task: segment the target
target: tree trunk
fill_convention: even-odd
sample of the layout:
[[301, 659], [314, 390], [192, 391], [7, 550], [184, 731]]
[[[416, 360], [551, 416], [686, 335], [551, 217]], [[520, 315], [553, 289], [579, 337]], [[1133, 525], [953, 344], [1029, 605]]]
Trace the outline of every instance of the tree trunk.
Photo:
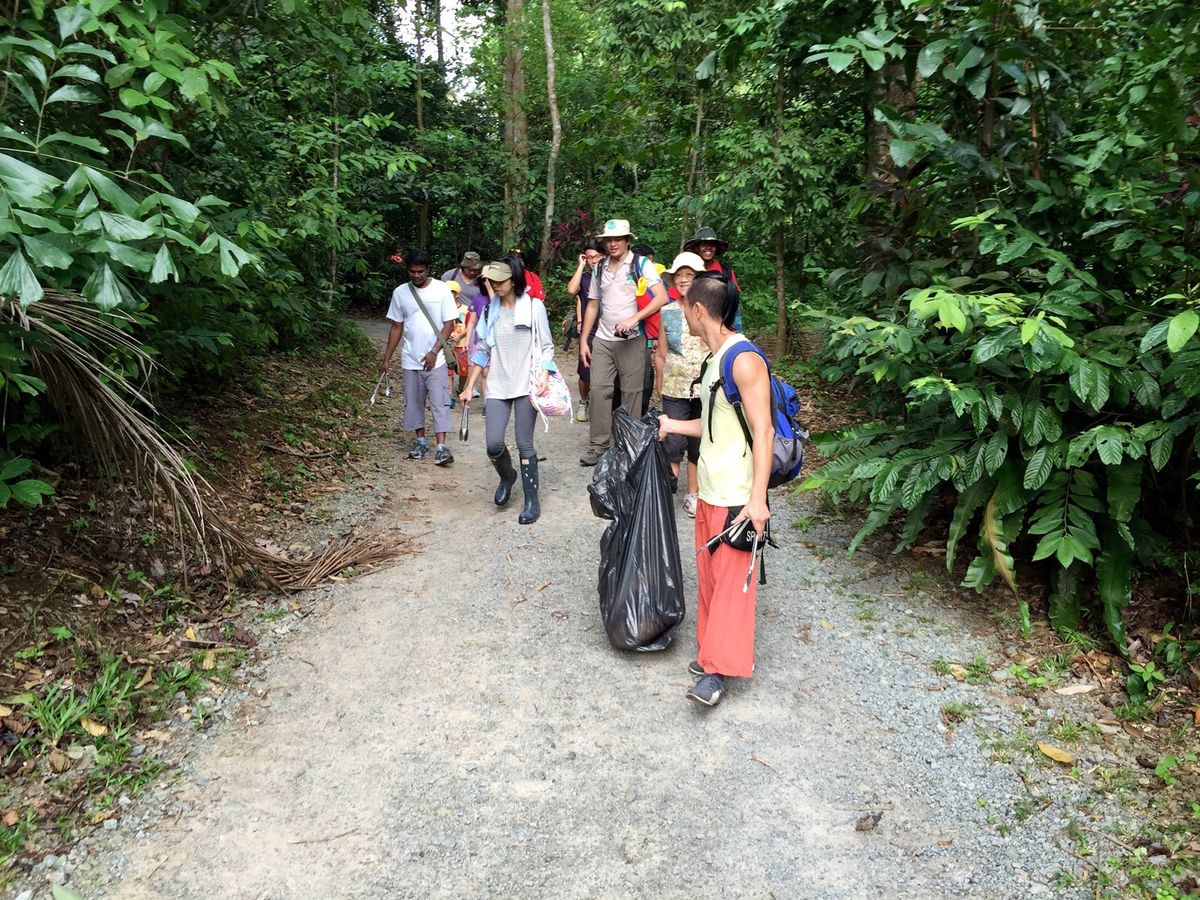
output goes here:
[[552, 136], [550, 152], [547, 165], [546, 186], [546, 201], [541, 244], [539, 254], [539, 267], [541, 272], [546, 272], [551, 262], [551, 231], [553, 223], [556, 197], [556, 168], [561, 146], [562, 131], [557, 99], [556, 88], [555, 57], [550, 6], [550, 0], [542, 0], [542, 20], [546, 53], [548, 106], [551, 118]]
[[[776, 311], [777, 315], [775, 352], [778, 357], [784, 355], [787, 349], [788, 325], [785, 273], [785, 227], [783, 221], [778, 221], [774, 230]], [[776, 82], [775, 128], [773, 138], [777, 166], [782, 176], [782, 142], [785, 122], [786, 102], [782, 72]]]
[[685, 198], [686, 202], [684, 206], [681, 221], [681, 232], [680, 253], [689, 237], [689, 220], [693, 202], [693, 193], [696, 184], [699, 160], [700, 138], [704, 112], [704, 87], [698, 87], [697, 93], [695, 125], [690, 148], [690, 159]]
[[333, 74], [331, 81], [332, 87], [331, 110], [332, 131], [334, 136], [332, 162], [332, 223], [333, 233], [331, 241], [331, 256], [329, 282], [329, 297], [331, 301], [336, 293], [339, 275], [338, 268], [339, 263], [338, 236], [340, 200], [339, 195], [340, 155], [340, 134], [337, 75]]
[[866, 188], [875, 200], [864, 219], [866, 231], [863, 271], [882, 271], [887, 269], [891, 253], [885, 249], [888, 242], [893, 246], [902, 246], [907, 243], [904, 224], [908, 205], [906, 178], [896, 165], [890, 153], [891, 132], [887, 124], [875, 120], [874, 111], [880, 105], [889, 107], [911, 122], [915, 114], [917, 98], [917, 82], [909, 83], [903, 60], [889, 59], [879, 71], [868, 71], [870, 98], [864, 110], [866, 123]]
[[506, 105], [506, 116], [504, 130], [504, 143], [506, 154], [506, 207], [502, 238], [506, 249], [519, 244], [525, 221], [528, 198], [528, 165], [530, 152], [525, 104], [524, 49], [520, 26], [525, 0], [507, 0], [506, 13], [506, 51], [503, 83]]
[[[415, 11], [414, 20], [416, 36], [415, 63], [416, 76], [415, 83], [415, 114], [417, 131], [422, 134], [425, 130], [423, 110], [423, 50], [421, 45], [423, 40], [424, 6], [423, 0], [418, 0]], [[428, 251], [430, 242], [429, 211], [429, 203], [423, 187], [418, 187], [421, 197], [419, 201], [418, 220], [418, 246]]]
[[440, 70], [444, 69], [445, 62], [443, 37], [441, 0], [431, 0], [431, 23], [434, 30], [436, 45], [437, 62]]

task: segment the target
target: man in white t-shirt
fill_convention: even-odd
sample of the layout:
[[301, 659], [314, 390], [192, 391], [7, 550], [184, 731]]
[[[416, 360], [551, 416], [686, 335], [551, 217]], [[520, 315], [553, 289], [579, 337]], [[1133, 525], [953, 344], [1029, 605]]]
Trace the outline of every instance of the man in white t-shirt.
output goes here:
[[[633, 253], [630, 247], [633, 236], [628, 220], [611, 219], [597, 237], [607, 248], [608, 258], [596, 265], [589, 289], [581, 334], [587, 335], [598, 317], [599, 323], [593, 347], [581, 344], [580, 357], [584, 365], [591, 367], [590, 412], [590, 443], [580, 460], [581, 465], [594, 466], [611, 442], [612, 400], [618, 375], [621, 383], [621, 403], [631, 415], [640, 416], [646, 367], [649, 363], [643, 320], [657, 313], [667, 302], [667, 292], [652, 261]], [[638, 308], [638, 295], [649, 293], [652, 299], [643, 309]]]
[[[387, 317], [393, 322], [380, 368], [381, 372], [388, 374], [392, 355], [402, 340], [401, 362], [403, 373], [404, 429], [416, 432], [410, 458], [421, 459], [428, 455], [430, 447], [425, 437], [425, 407], [427, 399], [431, 409], [436, 436], [435, 465], [444, 466], [453, 462], [453, 456], [445, 441], [451, 428], [450, 395], [444, 346], [458, 319], [458, 311], [453, 295], [445, 283], [429, 276], [431, 258], [425, 250], [412, 250], [405, 256], [405, 263], [410, 280], [393, 291]], [[433, 327], [430, 320], [441, 325], [440, 332]]]

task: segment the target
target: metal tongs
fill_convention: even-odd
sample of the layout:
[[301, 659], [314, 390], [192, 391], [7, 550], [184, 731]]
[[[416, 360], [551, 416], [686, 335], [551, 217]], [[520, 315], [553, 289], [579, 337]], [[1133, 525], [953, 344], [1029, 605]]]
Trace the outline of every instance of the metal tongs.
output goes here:
[[735, 533], [749, 524], [749, 519], [736, 521], [728, 527], [711, 538], [695, 553], [698, 558], [704, 551], [712, 551], [721, 541], [726, 536], [732, 537]]
[[381, 373], [373, 391], [369, 399], [369, 405], [373, 406], [376, 402], [380, 387], [383, 386], [384, 390], [383, 397], [390, 398], [392, 394], [392, 385], [389, 373]]
[[459, 440], [467, 443], [469, 435], [469, 401], [462, 404], [462, 412], [459, 433]]

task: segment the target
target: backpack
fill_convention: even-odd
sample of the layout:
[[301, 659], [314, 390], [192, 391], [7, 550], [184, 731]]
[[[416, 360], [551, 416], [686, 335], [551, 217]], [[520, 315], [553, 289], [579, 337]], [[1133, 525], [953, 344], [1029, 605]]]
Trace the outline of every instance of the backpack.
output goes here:
[[[742, 407], [740, 393], [733, 377], [733, 364], [737, 356], [745, 352], [752, 352], [762, 358], [768, 369], [771, 391], [771, 416], [775, 431], [774, 444], [772, 450], [772, 466], [768, 487], [775, 487], [796, 479], [803, 466], [803, 442], [810, 434], [797, 423], [799, 408], [798, 395], [793, 387], [771, 373], [769, 360], [759, 347], [747, 339], [739, 342], [729, 349], [722, 358], [720, 375], [711, 386], [712, 391], [723, 388], [727, 400], [733, 407], [748, 446], [753, 446], [752, 434]], [[708, 434], [712, 441], [712, 423], [713, 403], [709, 402]], [[699, 382], [702, 378], [712, 355], [702, 365]]]

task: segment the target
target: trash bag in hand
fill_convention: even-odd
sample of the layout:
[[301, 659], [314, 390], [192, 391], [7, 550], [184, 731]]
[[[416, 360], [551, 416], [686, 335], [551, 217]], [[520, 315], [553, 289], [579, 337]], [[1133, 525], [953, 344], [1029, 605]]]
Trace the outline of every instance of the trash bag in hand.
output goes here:
[[666, 649], [671, 643], [673, 629], [684, 619], [685, 609], [681, 560], [666, 457], [658, 438], [658, 410], [650, 410], [642, 420], [634, 420], [622, 407], [614, 415], [611, 446], [598, 461], [589, 490], [593, 512], [599, 517], [612, 520], [602, 536], [598, 585], [601, 616], [611, 644], [621, 650], [653, 651]]

